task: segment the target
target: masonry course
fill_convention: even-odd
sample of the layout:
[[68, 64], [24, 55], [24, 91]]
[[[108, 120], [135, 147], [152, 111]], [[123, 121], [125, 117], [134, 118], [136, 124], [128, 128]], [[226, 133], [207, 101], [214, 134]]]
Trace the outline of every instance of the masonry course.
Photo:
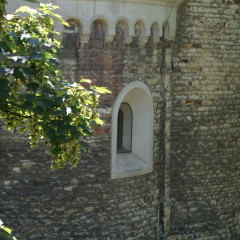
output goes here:
[[[47, 149], [42, 142], [39, 149], [30, 149], [27, 138], [14, 131], [5, 131], [1, 125], [0, 134], [0, 166], [1, 182], [0, 217], [14, 232], [18, 239], [77, 240], [109, 239], [147, 240], [156, 239], [159, 230], [160, 239], [195, 239], [208, 240], [225, 239], [236, 240], [240, 239], [240, 165], [239, 161], [240, 133], [240, 123], [239, 119], [240, 105], [239, 91], [240, 87], [240, 21], [239, 10], [240, 6], [238, 1], [210, 0], [185, 0], [178, 10], [177, 29], [175, 41], [160, 40], [155, 44], [150, 36], [145, 46], [141, 46], [136, 42], [125, 44], [118, 42], [122, 38], [113, 38], [112, 42], [99, 42], [101, 38], [91, 39], [87, 42], [81, 42], [79, 35], [66, 31], [63, 35], [63, 49], [61, 63], [64, 74], [69, 81], [75, 81], [82, 77], [91, 79], [94, 84], [107, 87], [112, 93], [101, 97], [98, 110], [105, 123], [103, 127], [95, 126], [89, 141], [92, 153], [83, 154], [77, 169], [68, 166], [64, 169], [52, 172], [50, 168], [50, 158]], [[129, 83], [139, 80], [147, 85], [153, 97], [154, 119], [153, 172], [135, 177], [111, 180], [110, 176], [111, 166], [110, 158], [112, 106], [119, 92]], [[158, 216], [160, 224], [158, 228]]]
[[169, 197], [171, 213], [170, 220], [170, 234], [173, 239], [239, 239], [240, 224], [239, 219], [239, 165], [239, 91], [238, 87], [239, 81], [239, 56], [240, 52], [239, 37], [239, 4], [235, 1], [190, 1], [185, 2], [180, 10], [178, 31], [172, 56], [172, 60], [175, 67], [171, 75], [172, 103], [171, 133], [172, 137], [170, 172], [170, 192]]

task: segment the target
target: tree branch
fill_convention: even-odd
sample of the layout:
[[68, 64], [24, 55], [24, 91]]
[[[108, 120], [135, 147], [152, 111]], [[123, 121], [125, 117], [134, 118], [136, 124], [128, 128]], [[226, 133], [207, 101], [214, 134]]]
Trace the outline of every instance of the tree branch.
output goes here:
[[21, 105], [19, 105], [10, 101], [6, 101], [6, 103], [12, 105], [23, 108], [23, 106]]
[[31, 116], [27, 116], [12, 112], [7, 110], [1, 109], [0, 110], [1, 111], [2, 111], [6, 113], [11, 114], [15, 116], [17, 116], [23, 118], [31, 118]]

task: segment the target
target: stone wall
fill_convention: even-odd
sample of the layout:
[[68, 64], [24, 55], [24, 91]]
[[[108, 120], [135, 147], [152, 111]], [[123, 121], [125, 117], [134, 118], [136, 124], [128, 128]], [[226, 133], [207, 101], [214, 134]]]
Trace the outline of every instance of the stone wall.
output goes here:
[[[61, 61], [65, 77], [71, 81], [78, 81], [82, 77], [91, 79], [95, 85], [108, 87], [113, 93], [102, 96], [98, 110], [105, 123], [103, 127], [95, 126], [89, 142], [92, 147], [91, 153], [82, 155], [78, 168], [67, 167], [56, 172], [51, 171], [48, 149], [41, 143], [39, 148], [30, 150], [27, 138], [17, 134], [17, 131], [9, 132], [0, 127], [0, 193], [0, 217], [9, 227], [13, 228], [18, 239], [45, 239], [49, 240], [112, 239], [147, 240], [156, 239], [158, 234], [160, 239], [227, 239], [236, 240], [240, 239], [240, 191], [239, 142], [240, 132], [239, 114], [240, 108], [240, 72], [239, 68], [240, 60], [240, 2], [236, 0], [185, 0], [178, 12], [176, 39], [174, 43], [163, 40], [154, 40], [155, 33], [146, 34], [141, 43], [137, 32], [142, 26], [140, 21], [131, 25], [131, 36], [126, 39], [125, 31], [128, 24], [122, 20], [111, 27], [111, 34], [116, 26], [116, 35], [106, 36], [106, 23], [100, 19], [93, 22], [89, 29], [88, 35], [82, 35], [86, 26], [75, 18], [69, 18], [70, 27], [65, 29], [62, 41], [64, 46]], [[141, 81], [147, 85], [152, 94], [154, 106], [154, 121], [153, 172], [135, 177], [112, 180], [110, 176], [111, 166], [110, 160], [112, 107], [117, 96], [125, 85], [134, 81]]]
[[169, 178], [170, 182], [166, 187], [169, 193], [166, 197], [166, 204], [170, 204], [170, 217], [165, 219], [169, 222], [168, 233], [169, 239], [228, 239], [235, 240], [240, 239], [240, 165], [239, 161], [240, 145], [240, 121], [239, 117], [240, 107], [240, 65], [240, 2], [223, 0], [187, 0], [179, 10], [177, 34], [172, 56], [171, 90], [172, 94], [171, 137], [171, 146], [169, 168], [170, 173]]
[[[89, 43], [82, 43], [79, 39], [79, 32], [71, 24], [63, 36], [62, 68], [66, 77], [71, 81], [78, 81], [82, 77], [91, 79], [97, 86], [105, 86], [113, 92], [102, 97], [98, 110], [105, 123], [103, 127], [95, 126], [92, 137], [88, 139], [91, 147], [91, 153], [82, 155], [78, 168], [67, 167], [64, 169], [52, 172], [50, 168], [50, 158], [47, 150], [42, 143], [39, 149], [30, 149], [27, 138], [19, 135], [15, 132], [8, 132], [1, 128], [0, 137], [0, 172], [1, 176], [0, 189], [1, 194], [0, 207], [0, 217], [6, 225], [13, 229], [15, 234], [18, 239], [76, 240], [81, 239], [133, 239], [156, 239], [158, 208], [160, 196], [160, 176], [161, 170], [160, 166], [163, 154], [163, 130], [164, 124], [160, 125], [163, 120], [164, 105], [163, 100], [164, 96], [162, 79], [161, 74], [163, 62], [162, 51], [163, 53], [164, 42], [153, 43], [150, 38], [146, 47], [126, 45], [118, 43], [119, 38], [115, 37], [113, 42], [106, 42], [100, 37], [90, 38]], [[130, 178], [111, 180], [110, 176], [111, 162], [110, 155], [111, 139], [111, 116], [113, 103], [117, 95], [126, 84], [136, 80], [145, 83], [150, 89], [154, 104], [154, 169], [152, 173]], [[76, 22], [71, 23], [76, 26]]]

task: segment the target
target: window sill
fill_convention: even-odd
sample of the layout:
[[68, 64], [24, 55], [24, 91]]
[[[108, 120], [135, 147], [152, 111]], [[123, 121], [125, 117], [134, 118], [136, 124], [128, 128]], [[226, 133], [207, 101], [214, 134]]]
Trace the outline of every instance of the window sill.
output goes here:
[[152, 167], [137, 156], [132, 153], [119, 153], [121, 154], [117, 154], [117, 164], [116, 169], [119, 169], [111, 174], [113, 174], [112, 178], [121, 178], [137, 176], [152, 172]]

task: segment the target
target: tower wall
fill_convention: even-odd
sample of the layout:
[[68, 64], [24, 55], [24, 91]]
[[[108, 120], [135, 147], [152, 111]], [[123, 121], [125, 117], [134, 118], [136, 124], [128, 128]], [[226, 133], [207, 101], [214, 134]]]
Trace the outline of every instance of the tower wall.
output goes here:
[[[137, 29], [137, 33], [129, 39], [125, 34], [131, 27], [127, 21], [122, 20], [116, 27], [114, 34], [110, 39], [109, 34], [109, 26], [107, 20], [102, 18], [96, 18], [89, 27], [89, 35], [84, 35], [85, 24], [79, 17], [64, 18], [69, 22], [70, 26], [64, 29], [61, 41], [63, 45], [61, 63], [65, 78], [71, 81], [79, 81], [81, 77], [91, 79], [94, 85], [107, 87], [112, 93], [101, 97], [98, 110], [105, 123], [102, 127], [94, 125], [93, 136], [88, 139], [92, 152], [82, 155], [77, 168], [67, 167], [52, 173], [50, 166], [51, 160], [43, 142], [38, 149], [30, 149], [27, 138], [15, 132], [7, 132], [1, 126], [0, 139], [0, 147], [1, 155], [0, 160], [1, 182], [0, 186], [1, 198], [1, 205], [0, 218], [11, 228], [18, 239], [45, 239], [50, 240], [91, 239], [156, 239], [158, 226], [158, 208], [160, 200], [160, 188], [161, 162], [163, 158], [164, 98], [162, 75], [164, 67], [163, 50], [166, 42], [159, 39], [160, 35], [154, 40], [152, 30], [146, 28], [146, 23], [140, 20], [135, 22], [137, 27], [133, 25], [130, 31], [134, 31]], [[147, 174], [127, 178], [111, 179], [111, 146], [112, 108], [115, 100], [122, 89], [128, 84], [137, 81], [144, 83], [150, 91], [153, 102], [154, 115], [153, 126], [153, 171]], [[148, 37], [145, 31], [149, 32]]]
[[178, 24], [175, 43], [172, 56], [173, 69], [170, 77], [172, 94], [171, 137], [171, 149], [169, 165], [170, 178], [168, 200], [170, 204], [169, 231], [170, 239], [239, 239], [240, 235], [239, 202], [240, 195], [239, 186], [240, 176], [239, 151], [240, 123], [239, 119], [240, 97], [239, 87], [240, 81], [240, 71], [239, 67], [240, 59], [240, 28], [239, 1], [228, 1], [206, 0], [202, 1], [188, 0], [179, 10]]
[[[27, 138], [18, 134], [17, 131], [10, 132], [0, 129], [0, 165], [1, 183], [0, 218], [13, 229], [18, 239], [60, 239], [64, 240], [93, 239], [156, 239], [158, 234], [160, 239], [240, 239], [239, 190], [240, 177], [239, 168], [239, 93], [240, 85], [239, 54], [239, 28], [240, 24], [239, 9], [239, 0], [185, 0], [178, 10], [176, 39], [172, 42], [168, 40], [175, 36], [176, 5], [171, 8], [173, 2], [178, 4], [182, 1], [143, 1], [139, 0], [121, 1], [122, 7], [115, 1], [66, 1], [56, 1], [63, 9], [61, 13], [71, 26], [64, 29], [56, 26], [63, 34], [61, 39], [63, 46], [61, 64], [65, 78], [71, 81], [79, 81], [80, 77], [92, 79], [93, 84], [107, 87], [112, 93], [101, 97], [98, 110], [105, 123], [102, 127], [94, 126], [93, 136], [88, 139], [92, 153], [82, 155], [77, 169], [68, 166], [64, 169], [52, 172], [50, 168], [50, 159], [48, 151], [41, 142], [39, 149], [30, 149]], [[128, 178], [111, 179], [111, 148], [112, 116], [114, 103], [123, 88], [136, 80], [145, 84], [150, 91], [153, 102], [154, 115], [153, 130], [153, 172]], [[12, 1], [8, 9], [14, 9], [17, 5], [26, 2]], [[90, 10], [80, 14], [85, 5]], [[131, 9], [132, 16], [127, 15]]]

